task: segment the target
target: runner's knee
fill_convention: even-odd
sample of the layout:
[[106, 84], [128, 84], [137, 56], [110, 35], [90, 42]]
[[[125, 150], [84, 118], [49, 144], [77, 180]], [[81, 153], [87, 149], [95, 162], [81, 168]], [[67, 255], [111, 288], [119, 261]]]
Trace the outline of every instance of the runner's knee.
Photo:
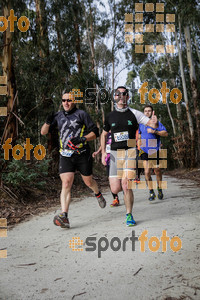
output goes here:
[[71, 180], [63, 180], [62, 183], [62, 188], [67, 189], [71, 188], [72, 184]]
[[111, 191], [113, 194], [117, 194], [122, 190], [121, 186], [110, 186]]
[[119, 193], [119, 189], [115, 188], [111, 188], [111, 192], [114, 194], [118, 194]]

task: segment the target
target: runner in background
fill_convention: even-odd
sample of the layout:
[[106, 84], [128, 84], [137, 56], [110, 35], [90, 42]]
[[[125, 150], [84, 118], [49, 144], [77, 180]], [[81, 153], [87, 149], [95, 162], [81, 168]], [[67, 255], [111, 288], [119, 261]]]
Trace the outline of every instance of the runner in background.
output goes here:
[[[107, 155], [105, 159], [106, 163], [106, 167], [107, 175], [109, 178], [110, 161], [111, 141], [112, 143], [111, 135], [110, 131], [107, 135], [106, 146], [106, 151]], [[118, 194], [116, 194], [112, 193], [112, 191], [111, 190], [112, 195], [113, 195], [113, 201], [111, 205], [109, 206], [114, 207], [121, 205], [120, 204]], [[101, 153], [101, 145], [98, 150], [95, 152], [93, 152], [92, 156], [93, 158], [100, 153]]]
[[[156, 196], [152, 185], [151, 170], [152, 169], [149, 165], [148, 160], [152, 160], [152, 158], [149, 158], [149, 154], [153, 154], [153, 153], [157, 152], [156, 156], [158, 161], [159, 159], [159, 151], [161, 144], [160, 137], [167, 137], [168, 135], [167, 131], [163, 124], [158, 121], [157, 120], [156, 128], [153, 128], [149, 126], [144, 126], [143, 124], [139, 124], [139, 144], [141, 149], [140, 152], [140, 156], [143, 161], [144, 168], [145, 172], [145, 177], [149, 190], [149, 201], [151, 201], [155, 200]], [[161, 187], [162, 178], [162, 174], [161, 170], [159, 167], [155, 168], [154, 169], [157, 181], [158, 196], [158, 199], [161, 200], [163, 199], [163, 193]], [[150, 119], [152, 118], [154, 114], [153, 107], [150, 105], [146, 105], [144, 108], [144, 115]], [[145, 145], [143, 146], [142, 147], [141, 140], [145, 140]], [[156, 145], [151, 145], [154, 140], [157, 140]]]

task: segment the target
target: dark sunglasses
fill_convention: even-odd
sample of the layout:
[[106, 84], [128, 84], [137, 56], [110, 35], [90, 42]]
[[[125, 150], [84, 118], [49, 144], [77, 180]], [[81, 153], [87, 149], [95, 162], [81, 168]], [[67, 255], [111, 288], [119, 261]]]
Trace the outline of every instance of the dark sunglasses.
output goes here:
[[115, 96], [118, 96], [123, 95], [123, 96], [127, 95], [127, 92], [120, 92], [122, 93], [118, 92], [115, 92]]
[[68, 103], [73, 101], [70, 99], [62, 99], [62, 102], [66, 102], [67, 100]]

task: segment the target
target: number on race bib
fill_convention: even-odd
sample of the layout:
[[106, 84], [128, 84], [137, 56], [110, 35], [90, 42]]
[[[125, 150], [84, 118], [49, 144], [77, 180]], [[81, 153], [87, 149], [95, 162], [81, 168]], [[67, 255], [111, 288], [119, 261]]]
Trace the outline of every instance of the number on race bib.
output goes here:
[[111, 146], [112, 145], [108, 144], [106, 146], [106, 153], [110, 153], [111, 151]]
[[114, 133], [114, 136], [115, 142], [119, 142], [128, 140], [129, 139], [129, 135], [128, 131], [126, 131], [124, 132]]
[[71, 157], [74, 152], [73, 150], [63, 150], [61, 153], [61, 155], [67, 157]]

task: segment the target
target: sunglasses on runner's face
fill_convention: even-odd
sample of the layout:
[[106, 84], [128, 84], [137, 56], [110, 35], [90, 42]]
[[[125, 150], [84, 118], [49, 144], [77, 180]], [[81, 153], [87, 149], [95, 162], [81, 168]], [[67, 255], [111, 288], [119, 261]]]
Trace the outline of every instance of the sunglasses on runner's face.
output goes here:
[[127, 95], [127, 92], [120, 92], [122, 93], [118, 92], [115, 92], [115, 96], [120, 96], [120, 95], [124, 96]]
[[70, 99], [62, 99], [62, 102], [66, 102], [67, 100], [68, 103], [73, 101]]

